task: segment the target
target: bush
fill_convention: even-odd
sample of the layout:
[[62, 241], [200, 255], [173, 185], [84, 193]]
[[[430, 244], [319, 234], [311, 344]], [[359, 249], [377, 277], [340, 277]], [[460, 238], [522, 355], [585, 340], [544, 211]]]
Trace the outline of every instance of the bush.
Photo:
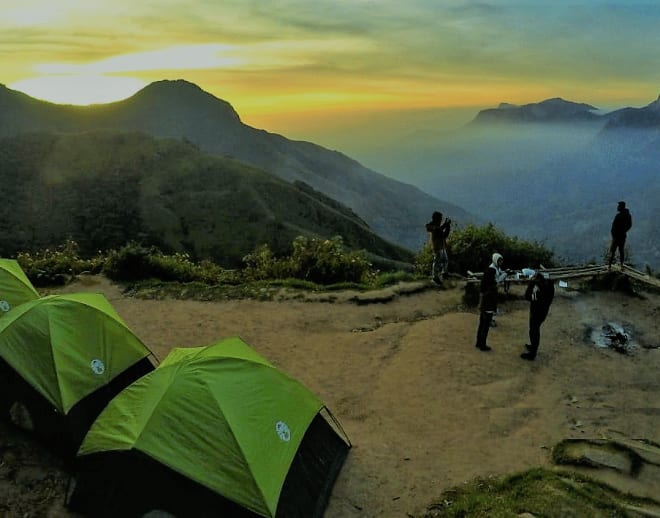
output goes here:
[[292, 252], [290, 256], [281, 258], [276, 258], [268, 246], [263, 245], [244, 257], [246, 278], [254, 280], [294, 278], [312, 282], [316, 284], [328, 285], [346, 282], [353, 283], [369, 283], [374, 279], [376, 274], [364, 251], [345, 251], [341, 236], [336, 236], [329, 240], [299, 236], [292, 243]]
[[205, 260], [198, 263], [192, 262], [188, 254], [178, 253], [171, 255], [165, 255], [155, 247], [145, 247], [136, 243], [131, 243], [118, 250], [114, 250], [109, 253], [104, 266], [103, 273], [110, 279], [121, 281], [135, 281], [149, 279], [157, 279], [167, 282], [201, 282], [207, 284], [236, 283], [236, 276], [231, 272], [227, 271], [212, 261]]
[[100, 273], [104, 266], [105, 260], [101, 253], [92, 258], [84, 259], [79, 256], [79, 246], [74, 240], [67, 240], [64, 244], [54, 249], [47, 249], [33, 253], [20, 251], [17, 255], [17, 261], [34, 286], [43, 286], [65, 284], [74, 276], [84, 272], [92, 274]]
[[[483, 271], [491, 262], [492, 253], [497, 252], [504, 256], [504, 267], [508, 269], [521, 269], [527, 267], [538, 268], [541, 263], [547, 267], [555, 266], [554, 253], [537, 242], [530, 242], [506, 235], [492, 224], [479, 227], [470, 224], [464, 229], [452, 231], [448, 239], [447, 244], [449, 259], [449, 271], [465, 275], [468, 270], [477, 271]], [[432, 251], [429, 245], [425, 245], [416, 257], [415, 268], [416, 274], [429, 276], [432, 263]]]

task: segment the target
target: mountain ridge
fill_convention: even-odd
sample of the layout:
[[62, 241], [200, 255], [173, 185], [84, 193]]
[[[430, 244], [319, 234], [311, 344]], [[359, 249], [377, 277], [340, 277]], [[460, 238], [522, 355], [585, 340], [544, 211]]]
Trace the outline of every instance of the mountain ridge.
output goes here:
[[[438, 199], [415, 186], [391, 178], [370, 169], [344, 154], [310, 142], [289, 140], [284, 136], [245, 125], [230, 104], [204, 91], [196, 85], [183, 80], [163, 80], [151, 84], [127, 99], [110, 104], [76, 107], [43, 103], [23, 94], [10, 110], [0, 113], [0, 136], [9, 136], [31, 131], [73, 132], [100, 129], [119, 131], [139, 131], [161, 138], [187, 139], [208, 153], [230, 157], [272, 173], [290, 182], [299, 180], [351, 208], [378, 234], [390, 241], [414, 250], [422, 246], [427, 239], [423, 226], [433, 211], [438, 210], [466, 223], [481, 220], [453, 203]], [[0, 108], [7, 103], [7, 89], [4, 96], [0, 95]]]
[[516, 105], [508, 103], [500, 103], [498, 108], [480, 110], [472, 122], [477, 123], [522, 122], [557, 122], [594, 121], [600, 118], [599, 114], [592, 113], [598, 109], [590, 104], [567, 101], [559, 97], [555, 97], [536, 103], [531, 103], [523, 105]]
[[660, 127], [660, 94], [658, 99], [641, 108], [626, 107], [610, 111], [602, 114], [596, 113], [599, 109], [589, 104], [568, 101], [560, 97], [550, 98], [539, 102], [520, 105], [502, 102], [496, 108], [482, 109], [468, 125], [495, 123], [565, 123], [588, 122], [601, 122], [605, 128], [622, 127]]

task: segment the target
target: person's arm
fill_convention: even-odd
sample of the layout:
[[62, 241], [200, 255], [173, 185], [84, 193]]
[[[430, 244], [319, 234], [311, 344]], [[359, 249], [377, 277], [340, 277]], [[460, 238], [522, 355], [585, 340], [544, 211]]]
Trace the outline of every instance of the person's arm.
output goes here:
[[542, 294], [545, 304], [549, 307], [553, 300], [555, 294], [554, 283], [550, 280], [546, 279], [543, 286]]
[[525, 300], [530, 301], [532, 300], [532, 296], [533, 288], [535, 284], [535, 283], [534, 279], [528, 283], [524, 296]]
[[443, 227], [443, 238], [447, 238], [451, 230], [451, 221], [452, 220], [448, 219], [444, 222], [442, 229]]

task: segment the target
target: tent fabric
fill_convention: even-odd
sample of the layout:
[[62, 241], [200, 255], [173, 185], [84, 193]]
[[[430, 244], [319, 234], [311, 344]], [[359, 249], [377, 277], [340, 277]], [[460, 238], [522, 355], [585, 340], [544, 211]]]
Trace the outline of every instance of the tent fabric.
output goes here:
[[323, 403], [302, 385], [274, 367], [238, 337], [231, 337], [206, 347], [173, 349], [157, 369], [134, 382], [110, 402], [92, 426], [78, 452], [79, 459], [109, 452], [140, 452], [209, 489], [261, 516], [276, 516], [282, 488], [295, 456], [311, 423], [324, 407]]
[[67, 414], [74, 405], [100, 388], [107, 385], [122, 372], [151, 354], [150, 350], [133, 334], [103, 295], [92, 293], [71, 294], [48, 296], [21, 304], [0, 319], [0, 356], [28, 383], [33, 387], [62, 414]]
[[39, 294], [30, 281], [17, 261], [12, 259], [0, 258], [0, 316], [6, 313], [15, 307], [25, 302], [31, 301], [39, 298]]
[[[80, 458], [76, 464], [76, 477], [70, 494], [66, 503], [69, 509], [96, 518], [139, 517], [148, 515], [184, 518], [215, 518], [220, 517], [243, 518], [260, 518], [257, 514], [223, 497], [214, 491], [201, 485], [140, 452], [133, 450], [129, 452], [109, 452], [93, 454]], [[300, 518], [313, 518], [308, 515]]]
[[[70, 493], [67, 505], [70, 509], [99, 518], [114, 518], [118, 516], [143, 516], [154, 510], [163, 511], [168, 516], [183, 518], [208, 518], [222, 516], [237, 518], [258, 518], [260, 515], [227, 499], [221, 495], [162, 464], [139, 451], [132, 450], [128, 452], [104, 452], [87, 455], [78, 459], [74, 490]], [[334, 483], [348, 452], [349, 446], [333, 429], [320, 412], [314, 419], [295, 457], [284, 484], [277, 509], [276, 518], [322, 518]]]

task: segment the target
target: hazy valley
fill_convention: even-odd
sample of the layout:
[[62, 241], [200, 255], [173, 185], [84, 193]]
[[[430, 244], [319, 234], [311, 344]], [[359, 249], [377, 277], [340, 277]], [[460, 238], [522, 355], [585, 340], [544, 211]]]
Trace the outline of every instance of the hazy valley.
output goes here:
[[632, 260], [640, 267], [647, 263], [656, 268], [660, 265], [660, 234], [658, 201], [660, 197], [660, 100], [641, 108], [630, 108], [603, 113], [591, 106], [552, 99], [540, 103], [522, 106], [503, 105], [496, 109], [482, 111], [468, 124], [453, 132], [415, 133], [402, 141], [394, 154], [384, 147], [373, 152], [366, 149], [360, 155], [368, 163], [392, 176], [409, 182], [438, 197], [455, 203], [485, 220], [493, 222], [508, 233], [527, 239], [542, 241], [554, 250], [558, 257], [570, 261], [602, 260], [604, 249], [608, 246], [610, 225], [619, 200], [626, 200], [635, 221], [628, 240]]
[[[3, 251], [10, 254], [20, 247], [50, 244], [72, 234], [89, 249], [113, 246], [125, 238], [144, 239], [170, 250], [236, 263], [241, 255], [263, 240], [279, 251], [298, 233], [326, 237], [341, 233], [350, 247], [365, 248], [375, 256], [406, 262], [426, 241], [423, 225], [435, 209], [451, 216], [458, 225], [492, 222], [509, 234], [544, 243], [567, 262], [602, 261], [617, 200], [627, 200], [635, 222], [628, 241], [632, 261], [639, 267], [660, 265], [660, 230], [658, 225], [660, 190], [660, 103], [603, 113], [592, 106], [556, 99], [523, 106], [506, 105], [479, 112], [471, 123], [452, 131], [415, 133], [393, 145], [383, 144], [361, 154], [374, 170], [337, 151], [244, 125], [231, 105], [184, 81], [162, 81], [152, 84], [125, 101], [85, 107], [53, 105], [0, 86], [0, 151], [3, 157], [2, 201], [13, 200], [13, 209], [6, 208]], [[91, 222], [110, 221], [100, 229]]]

